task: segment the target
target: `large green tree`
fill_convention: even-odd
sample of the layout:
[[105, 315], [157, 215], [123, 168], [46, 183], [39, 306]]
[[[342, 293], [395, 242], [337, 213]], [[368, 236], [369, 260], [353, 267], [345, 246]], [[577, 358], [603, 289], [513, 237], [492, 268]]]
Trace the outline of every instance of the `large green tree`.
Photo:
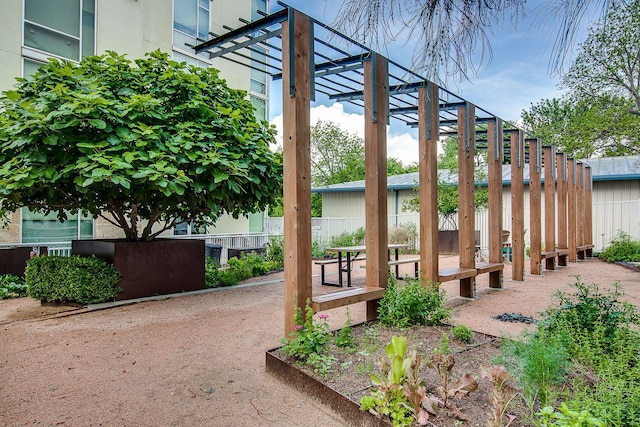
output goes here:
[[532, 135], [556, 146], [572, 156], [586, 158], [596, 155], [613, 156], [640, 154], [640, 0], [633, 0], [625, 7], [614, 8], [604, 20], [591, 28], [568, 72], [563, 77], [561, 85], [569, 91], [562, 99], [544, 99], [522, 114], [525, 125]]
[[545, 99], [533, 104], [529, 110], [521, 112], [525, 127], [532, 136], [539, 138], [544, 142], [555, 146], [570, 156], [580, 158], [587, 158], [595, 156], [610, 156], [633, 155], [640, 153], [640, 117], [630, 113], [633, 103], [627, 99], [604, 95], [591, 99], [573, 99], [568, 96], [561, 98]]
[[126, 239], [133, 241], [150, 240], [180, 220], [201, 224], [214, 222], [223, 212], [235, 216], [264, 209], [282, 191], [282, 158], [268, 148], [274, 141], [275, 130], [256, 119], [245, 92], [229, 88], [215, 69], [191, 67], [169, 60], [168, 55], [157, 51], [132, 62], [112, 51], [102, 56], [86, 57], [78, 64], [52, 59], [28, 79], [19, 79], [15, 89], [5, 92], [0, 99], [0, 213], [5, 214], [24, 206], [37, 211], [56, 212], [61, 220], [65, 219], [67, 210], [79, 210], [102, 218], [123, 229]]
[[610, 98], [621, 98], [630, 100], [629, 113], [640, 116], [640, 0], [633, 0], [625, 7], [614, 8], [607, 16], [590, 30], [586, 40], [580, 47], [578, 55], [572, 63], [569, 70], [562, 78], [562, 85], [570, 90], [574, 96], [587, 100], [597, 99], [604, 95]]

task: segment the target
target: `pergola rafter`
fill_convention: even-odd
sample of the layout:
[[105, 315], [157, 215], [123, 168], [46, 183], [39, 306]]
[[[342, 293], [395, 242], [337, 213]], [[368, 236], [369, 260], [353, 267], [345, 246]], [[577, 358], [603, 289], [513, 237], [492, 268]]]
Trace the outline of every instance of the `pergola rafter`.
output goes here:
[[[377, 303], [387, 285], [387, 153], [386, 127], [391, 119], [418, 128], [419, 143], [421, 276], [424, 283], [460, 280], [460, 296], [475, 298], [475, 276], [489, 272], [491, 288], [502, 288], [502, 164], [511, 162], [513, 269], [513, 280], [524, 280], [524, 164], [534, 162], [534, 172], [540, 175], [542, 166], [560, 170], [566, 158], [552, 152], [544, 154], [538, 141], [525, 148], [524, 131], [367, 47], [287, 5], [280, 3], [283, 9], [252, 22], [241, 20], [242, 26], [206, 41], [193, 48], [197, 54], [207, 52], [212, 59], [231, 61], [265, 73], [283, 84], [285, 260], [285, 335], [295, 331], [293, 317], [296, 307], [302, 308], [310, 298], [315, 311], [366, 300], [368, 319], [376, 316]], [[311, 291], [311, 234], [310, 105], [318, 93], [333, 101], [348, 103], [362, 109], [365, 120], [365, 196], [367, 224], [366, 242], [367, 258], [365, 287], [338, 291], [322, 298], [315, 298]], [[437, 203], [437, 146], [442, 135], [458, 137], [459, 234], [460, 268], [438, 270]], [[477, 263], [475, 259], [474, 212], [474, 157], [476, 150], [487, 150], [489, 170], [490, 228], [489, 263]], [[576, 185], [576, 168], [570, 163], [571, 184], [567, 186], [568, 221], [557, 230], [568, 229], [568, 239], [559, 236], [558, 244], [568, 243], [569, 259], [573, 250], [575, 259], [578, 244], [587, 245], [590, 236], [585, 228], [576, 229], [577, 207], [585, 211], [590, 201], [590, 174], [580, 167], [581, 174]], [[537, 228], [540, 221], [540, 209], [535, 205], [530, 219]], [[251, 52], [261, 53], [263, 60], [252, 57]], [[590, 220], [590, 214], [583, 214], [582, 221]], [[559, 210], [566, 205], [558, 197]]]

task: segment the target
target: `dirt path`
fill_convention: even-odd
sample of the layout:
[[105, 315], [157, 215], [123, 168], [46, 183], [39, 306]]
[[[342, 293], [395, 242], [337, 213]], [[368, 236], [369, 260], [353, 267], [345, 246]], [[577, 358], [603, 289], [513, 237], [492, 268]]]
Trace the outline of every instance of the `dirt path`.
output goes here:
[[[283, 314], [284, 296], [280, 273], [270, 277], [271, 283], [148, 302], [96, 311], [80, 310], [69, 316], [42, 311], [36, 303], [28, 299], [0, 301], [0, 424], [10, 426], [36, 425], [97, 426], [292, 426], [303, 425], [332, 426], [341, 424], [328, 410], [269, 376], [264, 370], [265, 350], [279, 345], [284, 323]], [[572, 276], [580, 273], [584, 281], [605, 284], [620, 280], [633, 304], [640, 305], [640, 274], [619, 266], [603, 264], [597, 258], [537, 277], [527, 275], [525, 283], [511, 282], [509, 265], [505, 272], [505, 291], [488, 290], [485, 277], [478, 280], [478, 299], [472, 301], [455, 299], [457, 283], [450, 283], [445, 286], [455, 308], [454, 321], [485, 333], [517, 336], [527, 325], [499, 322], [491, 317], [504, 312], [517, 312], [535, 317], [550, 304], [552, 292], [575, 280]], [[332, 327], [341, 327], [344, 321], [344, 308], [328, 311]], [[360, 303], [349, 310], [355, 321], [362, 320], [364, 309]], [[24, 313], [32, 310], [40, 317], [17, 320], [16, 307]], [[455, 265], [457, 258], [442, 259], [441, 266]]]

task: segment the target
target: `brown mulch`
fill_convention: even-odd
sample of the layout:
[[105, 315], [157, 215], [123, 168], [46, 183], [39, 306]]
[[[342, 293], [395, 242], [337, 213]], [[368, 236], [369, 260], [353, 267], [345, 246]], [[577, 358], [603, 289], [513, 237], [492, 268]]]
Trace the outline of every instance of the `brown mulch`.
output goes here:
[[[46, 311], [31, 299], [0, 301], [0, 418], [2, 425], [137, 426], [292, 426], [303, 425], [330, 426], [343, 424], [330, 411], [265, 373], [264, 366], [265, 351], [279, 345], [284, 325], [282, 272], [269, 277], [254, 280], [268, 283], [97, 310], [72, 308], [74, 312], [61, 309]], [[478, 278], [476, 300], [457, 299], [457, 282], [444, 284], [454, 310], [453, 321], [484, 334], [515, 337], [533, 325], [497, 321], [492, 317], [507, 312], [536, 317], [553, 302], [552, 292], [566, 288], [579, 274], [584, 282], [595, 282], [605, 286], [617, 281], [621, 283], [631, 303], [640, 305], [640, 279], [636, 271], [590, 259], [540, 276], [527, 275], [524, 282], [512, 282], [510, 266], [505, 267], [505, 290], [489, 290], [486, 277]], [[346, 308], [328, 310], [330, 326], [340, 328], [345, 322]], [[349, 308], [350, 316], [357, 322], [364, 320], [364, 303]], [[441, 259], [441, 268], [457, 265], [457, 257]], [[329, 292], [337, 289], [318, 286], [319, 277], [314, 277], [315, 292]], [[363, 278], [354, 276], [355, 284]]]

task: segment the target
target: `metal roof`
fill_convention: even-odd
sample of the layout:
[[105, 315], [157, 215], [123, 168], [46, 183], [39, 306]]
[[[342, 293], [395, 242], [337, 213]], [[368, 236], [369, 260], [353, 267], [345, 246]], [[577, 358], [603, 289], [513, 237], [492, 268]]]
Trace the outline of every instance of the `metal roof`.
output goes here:
[[[623, 157], [611, 157], [577, 160], [591, 167], [593, 181], [611, 181], [640, 180], [640, 156], [625, 156]], [[389, 191], [404, 190], [410, 190], [416, 187], [419, 181], [418, 172], [389, 176], [386, 184]], [[319, 193], [365, 191], [365, 180], [344, 183], [312, 188], [312, 192]], [[443, 181], [453, 184], [457, 184], [457, 174], [444, 170], [440, 170], [439, 175]], [[502, 175], [504, 185], [511, 185], [511, 165], [503, 165]], [[525, 185], [529, 183], [529, 164], [525, 164], [523, 170]], [[541, 171], [541, 179], [544, 183], [544, 173]], [[486, 182], [480, 182], [479, 185], [486, 185]]]

